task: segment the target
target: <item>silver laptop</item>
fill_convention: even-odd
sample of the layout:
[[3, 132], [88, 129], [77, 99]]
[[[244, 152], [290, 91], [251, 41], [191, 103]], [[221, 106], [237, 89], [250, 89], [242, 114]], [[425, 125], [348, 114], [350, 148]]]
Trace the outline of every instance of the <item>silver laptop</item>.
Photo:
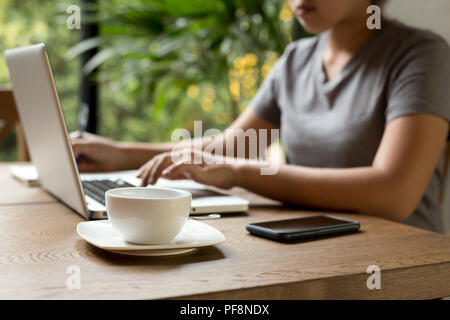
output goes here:
[[[26, 138], [32, 161], [38, 172], [41, 186], [62, 202], [87, 219], [103, 219], [107, 217], [104, 196], [105, 191], [113, 188], [139, 185], [140, 181], [136, 176], [136, 172], [128, 172], [93, 174], [79, 174], [74, 157], [48, 58], [44, 44], [38, 44], [31, 46], [18, 48], [5, 51], [5, 56], [9, 71], [15, 100]], [[191, 214], [238, 212], [247, 211], [249, 202], [242, 198], [230, 196], [213, 191], [203, 185], [187, 180], [172, 181], [159, 178], [157, 186], [172, 187], [190, 191], [193, 195]]]

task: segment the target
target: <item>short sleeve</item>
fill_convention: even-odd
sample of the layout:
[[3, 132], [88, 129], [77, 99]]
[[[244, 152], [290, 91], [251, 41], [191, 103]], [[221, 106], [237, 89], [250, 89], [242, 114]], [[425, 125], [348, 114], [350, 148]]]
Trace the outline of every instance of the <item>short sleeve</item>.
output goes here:
[[254, 109], [258, 115], [259, 115], [264, 119], [278, 126], [280, 125], [281, 111], [277, 101], [278, 93], [277, 87], [281, 80], [278, 78], [282, 76], [282, 70], [285, 66], [286, 62], [286, 56], [294, 49], [295, 43], [291, 43], [286, 48], [282, 56], [278, 60], [263, 82], [263, 83], [250, 103], [250, 107]]
[[278, 105], [276, 96], [275, 87], [275, 80], [276, 82], [275, 71], [273, 67], [269, 75], [265, 79], [263, 83], [250, 103], [250, 107], [254, 109], [258, 115], [262, 117], [263, 119], [272, 123], [278, 126], [280, 125], [281, 112]]
[[396, 66], [391, 76], [387, 94], [386, 123], [400, 116], [421, 113], [427, 113], [436, 115], [450, 121], [450, 49], [446, 41], [436, 36], [419, 42], [407, 52]]

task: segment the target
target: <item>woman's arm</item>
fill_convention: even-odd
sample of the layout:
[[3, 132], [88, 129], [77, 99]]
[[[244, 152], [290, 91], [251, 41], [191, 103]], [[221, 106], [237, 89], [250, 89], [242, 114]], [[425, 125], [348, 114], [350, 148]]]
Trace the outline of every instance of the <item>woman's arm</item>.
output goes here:
[[[259, 134], [261, 129], [266, 129], [268, 133], [266, 136], [265, 146], [269, 146], [273, 138], [271, 133], [273, 129], [277, 129], [276, 126], [260, 117], [252, 108], [247, 108], [230, 127], [221, 134], [213, 138], [203, 139], [199, 144], [202, 150], [208, 150], [208, 153], [215, 154], [214, 150], [221, 150], [224, 152], [219, 156], [225, 156], [231, 158], [239, 156], [237, 151], [238, 145], [237, 137], [239, 131], [244, 132], [248, 130], [254, 130], [256, 139], [253, 143], [259, 146], [259, 139], [261, 138]], [[171, 144], [172, 148], [168, 151], [149, 158], [150, 160], [139, 169], [138, 177], [142, 179], [141, 185], [145, 186], [149, 184], [154, 184], [161, 175], [163, 170], [172, 165], [177, 160], [173, 159], [173, 151], [178, 150], [181, 152], [193, 150], [192, 139], [181, 143]], [[244, 151], [241, 158], [249, 158], [251, 155], [249, 151], [250, 140], [246, 138], [243, 142]], [[232, 151], [226, 154], [227, 149]]]
[[275, 175], [261, 175], [261, 164], [205, 165], [201, 166], [182, 163], [176, 163], [163, 172], [163, 176], [170, 178], [181, 173], [186, 173], [199, 182], [223, 187], [240, 186], [262, 195], [288, 203], [305, 206], [333, 210], [344, 210], [374, 215], [402, 222], [414, 211], [421, 199], [431, 178], [445, 145], [449, 130], [448, 121], [436, 116], [425, 114], [400, 117], [390, 122], [387, 126], [380, 145], [372, 165], [368, 167], [337, 169], [311, 168], [284, 164]]
[[[242, 134], [247, 133], [247, 138], [243, 139], [242, 149], [244, 149], [243, 158], [254, 158], [259, 153], [259, 149], [256, 155], [252, 155], [250, 151], [250, 143], [254, 143], [254, 147], [258, 147], [261, 145], [258, 139], [267, 139], [262, 143], [267, 147], [272, 144], [273, 140], [278, 138], [278, 136], [272, 135], [274, 129], [279, 131], [278, 127], [264, 119], [255, 112], [253, 108], [249, 107], [220, 135], [215, 137], [212, 141], [206, 141], [203, 145], [203, 151], [208, 147], [211, 150], [217, 150], [218, 147], [223, 150], [223, 155], [227, 157], [238, 157], [239, 155], [238, 149], [239, 137], [243, 138]], [[252, 142], [250, 138], [253, 132], [256, 139]], [[261, 135], [261, 130], [266, 130], [267, 135]], [[226, 150], [231, 150], [231, 154], [225, 154]], [[266, 150], [262, 150], [263, 153]]]
[[403, 221], [414, 211], [421, 199], [431, 178], [444, 147], [448, 135], [449, 125], [447, 121], [438, 117], [430, 115], [410, 115], [393, 120], [387, 126], [381, 143], [372, 165], [368, 167], [341, 169], [321, 169], [296, 166], [285, 166], [281, 167], [278, 174], [273, 176], [261, 176], [257, 167], [253, 165], [242, 165], [238, 170], [236, 184], [258, 193], [286, 202], [301, 205], [327, 209], [342, 210], [349, 210], [383, 217], [398, 221]]
[[89, 133], [84, 133], [82, 138], [80, 138], [78, 132], [73, 132], [70, 136], [74, 154], [77, 159], [78, 169], [82, 172], [93, 172], [114, 171], [134, 169], [145, 163], [149, 159], [160, 153], [170, 150], [170, 143], [159, 143], [155, 144], [135, 143], [119, 142]]
[[[258, 134], [260, 129], [272, 129], [276, 127], [266, 121], [259, 116], [249, 107], [228, 129], [223, 133], [215, 137], [198, 138], [177, 142], [149, 143], [141, 143], [119, 142], [108, 139], [92, 134], [85, 133], [81, 139], [76, 131], [71, 134], [71, 141], [75, 156], [80, 157], [79, 170], [83, 172], [91, 172], [112, 171], [136, 169], [147, 163], [151, 159], [155, 159], [159, 163], [161, 159], [157, 159], [158, 155], [170, 152], [175, 149], [182, 149], [188, 146], [198, 147], [204, 149], [208, 146], [212, 149], [222, 146], [223, 150], [235, 140], [231, 133], [235, 130], [239, 129], [243, 130], [254, 129]], [[248, 155], [248, 144], [247, 142], [245, 155]], [[269, 130], [268, 141], [271, 139]], [[165, 169], [164, 165], [161, 169]]]

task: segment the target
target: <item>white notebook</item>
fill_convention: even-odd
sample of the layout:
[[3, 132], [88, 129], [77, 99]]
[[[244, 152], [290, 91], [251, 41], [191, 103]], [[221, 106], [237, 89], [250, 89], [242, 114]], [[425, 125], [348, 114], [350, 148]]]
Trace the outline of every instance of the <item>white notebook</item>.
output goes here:
[[35, 186], [39, 185], [38, 174], [37, 170], [36, 169], [33, 165], [11, 165], [9, 168], [10, 173], [12, 177], [21, 182], [29, 186]]

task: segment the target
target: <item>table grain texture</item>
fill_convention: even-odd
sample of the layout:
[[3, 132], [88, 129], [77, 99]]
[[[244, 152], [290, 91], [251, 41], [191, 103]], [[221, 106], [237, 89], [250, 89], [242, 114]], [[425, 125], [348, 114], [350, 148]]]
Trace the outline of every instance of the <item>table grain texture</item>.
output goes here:
[[[224, 215], [221, 219], [202, 221], [224, 232], [227, 240], [224, 244], [200, 249], [192, 253], [173, 257], [130, 257], [107, 252], [90, 245], [76, 234], [76, 224], [84, 220], [68, 208], [55, 200], [41, 189], [22, 186], [7, 176], [7, 165], [0, 165], [1, 188], [0, 205], [0, 299], [432, 299], [450, 296], [450, 237], [379, 218], [347, 213], [327, 213], [360, 221], [361, 232], [335, 237], [325, 237], [288, 244], [279, 243], [249, 235], [244, 227], [249, 223], [279, 219], [301, 217], [325, 212], [283, 207], [278, 203], [239, 189], [234, 189], [230, 192], [249, 199], [252, 204], [249, 212]], [[366, 271], [371, 264], [381, 268], [381, 289], [368, 290], [366, 282], [370, 275]], [[66, 282], [69, 276], [67, 269], [74, 264], [80, 268], [81, 289], [68, 289]]]

